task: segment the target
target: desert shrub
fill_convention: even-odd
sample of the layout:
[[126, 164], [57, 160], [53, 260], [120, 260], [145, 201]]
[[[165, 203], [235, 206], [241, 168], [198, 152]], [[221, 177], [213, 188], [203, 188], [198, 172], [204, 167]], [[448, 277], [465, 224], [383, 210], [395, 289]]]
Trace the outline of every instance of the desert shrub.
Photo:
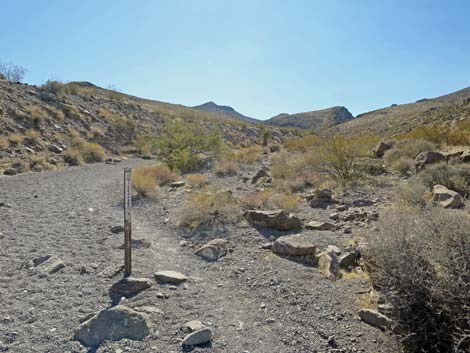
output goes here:
[[270, 146], [270, 152], [272, 153], [279, 152], [281, 148], [281, 146], [277, 144], [274, 144]]
[[29, 117], [34, 125], [34, 126], [39, 127], [42, 125], [45, 119], [46, 114], [44, 110], [41, 107], [37, 106], [30, 106], [26, 108], [26, 109], [29, 115]]
[[443, 353], [468, 352], [470, 348], [470, 256], [470, 214], [463, 212], [435, 208], [416, 213], [404, 212], [388, 213], [381, 222], [379, 231], [370, 233], [369, 238], [370, 247], [367, 256], [373, 284], [384, 292], [387, 300], [393, 307], [391, 318], [396, 322], [393, 332], [398, 335], [406, 353], [437, 352]]
[[428, 189], [420, 180], [415, 177], [409, 179], [407, 182], [403, 182], [397, 185], [394, 196], [395, 201], [399, 204], [407, 206], [413, 206], [422, 207], [426, 206], [428, 198], [427, 197]]
[[132, 173], [131, 182], [132, 187], [136, 192], [138, 197], [149, 198], [153, 199], [158, 197], [160, 190], [158, 182], [155, 176], [155, 169], [151, 166], [142, 166], [134, 169]]
[[9, 147], [9, 143], [10, 143], [8, 138], [6, 137], [0, 137], [0, 149], [5, 149]]
[[144, 134], [136, 137], [135, 142], [135, 146], [137, 150], [140, 155], [145, 155], [151, 153], [153, 150], [155, 142], [155, 138], [150, 135], [146, 134]]
[[106, 157], [106, 153], [104, 149], [97, 143], [87, 142], [79, 137], [78, 136], [74, 136], [71, 141], [72, 149], [72, 156], [76, 156], [77, 154], [81, 155], [83, 161], [88, 163], [99, 162], [103, 161]]
[[58, 97], [62, 97], [68, 94], [70, 94], [70, 88], [64, 83], [57, 80], [47, 80], [46, 83], [41, 86], [42, 90], [45, 92], [53, 94], [57, 96]]
[[24, 161], [20, 159], [17, 159], [13, 161], [11, 166], [19, 173], [29, 172], [29, 165]]
[[132, 132], [136, 129], [136, 125], [134, 121], [134, 120], [129, 117], [122, 115], [115, 115], [110, 117], [110, 119], [115, 127], [119, 130], [123, 132]]
[[322, 140], [319, 136], [311, 134], [306, 136], [300, 137], [296, 137], [287, 139], [284, 143], [284, 147], [289, 150], [291, 151], [304, 152], [311, 148], [312, 147], [318, 145]]
[[238, 163], [232, 160], [221, 160], [223, 161], [218, 161], [215, 167], [215, 171], [216, 175], [220, 177], [227, 176], [233, 176], [238, 174], [240, 170]]
[[401, 139], [419, 139], [426, 140], [438, 145], [466, 145], [470, 144], [470, 123], [467, 121], [459, 121], [454, 124], [445, 126], [419, 126], [407, 133], [397, 136]]
[[189, 185], [193, 187], [200, 187], [205, 185], [209, 183], [208, 178], [206, 175], [198, 173], [192, 173], [194, 174], [190, 174], [186, 175], [186, 179]]
[[31, 159], [30, 166], [32, 170], [37, 172], [45, 170], [50, 170], [54, 169], [54, 166], [47, 161], [46, 158], [39, 156], [32, 156]]
[[400, 158], [394, 161], [390, 166], [392, 169], [398, 172], [403, 176], [405, 176], [411, 173], [414, 168], [414, 160], [408, 157], [400, 157]]
[[434, 151], [436, 147], [433, 143], [423, 139], [411, 140], [407, 140], [398, 141], [393, 148], [385, 152], [384, 157], [384, 161], [388, 166], [392, 166], [394, 163], [403, 158], [415, 159], [417, 155], [423, 152]]
[[212, 152], [218, 152], [222, 145], [222, 140], [218, 130], [213, 130], [209, 131], [195, 124], [188, 123], [180, 120], [176, 120], [167, 123], [159, 137], [156, 140], [156, 146], [159, 152], [159, 157], [173, 170], [177, 170], [184, 173], [198, 170], [201, 166], [202, 159], [201, 154]]
[[88, 138], [93, 139], [97, 139], [104, 136], [104, 130], [101, 128], [97, 126], [92, 126], [88, 134]]
[[260, 162], [262, 159], [263, 149], [259, 146], [244, 147], [237, 149], [232, 149], [226, 147], [222, 150], [220, 158], [222, 160], [228, 160], [233, 161], [239, 164], [243, 164], [250, 165]]
[[81, 114], [77, 107], [73, 105], [62, 104], [63, 113], [64, 115], [71, 119], [73, 119], [77, 120], [81, 119]]
[[68, 165], [75, 166], [81, 165], [84, 163], [84, 159], [79, 149], [77, 148], [70, 148], [64, 152], [64, 162], [68, 164]]
[[27, 71], [27, 69], [21, 66], [14, 64], [10, 62], [4, 62], [0, 61], [0, 74], [4, 76], [7, 80], [14, 82], [21, 82], [23, 79]]
[[270, 197], [269, 201], [274, 207], [272, 208], [281, 209], [290, 212], [295, 210], [301, 198], [297, 195], [291, 194], [275, 194]]
[[194, 193], [189, 196], [187, 202], [182, 208], [179, 213], [178, 220], [179, 227], [194, 228], [205, 225], [221, 224], [233, 222], [237, 216], [237, 204], [236, 200], [229, 191], [222, 190], [218, 190], [214, 188], [210, 188]]
[[418, 176], [423, 183], [429, 188], [431, 188], [435, 185], [439, 184], [465, 195], [470, 194], [470, 166], [462, 164], [460, 165], [455, 165], [444, 163], [439, 163], [437, 164], [429, 165], [427, 168], [420, 172]]
[[40, 133], [36, 130], [30, 129], [28, 129], [25, 134], [26, 135], [26, 139], [30, 142], [36, 143], [38, 142], [40, 137]]
[[262, 146], [267, 146], [268, 144], [268, 142], [272, 135], [269, 129], [265, 128], [264, 128], [262, 132], [263, 141], [262, 142]]
[[11, 144], [17, 145], [21, 144], [24, 140], [25, 136], [23, 134], [17, 133], [13, 133], [8, 136], [8, 139]]
[[176, 173], [172, 172], [168, 166], [164, 164], [158, 164], [154, 165], [146, 165], [135, 168], [142, 174], [150, 176], [154, 178], [158, 186], [166, 185], [179, 179], [179, 177]]
[[255, 191], [244, 195], [241, 199], [241, 206], [245, 209], [265, 209], [268, 207], [269, 199], [270, 199], [272, 195], [272, 191], [268, 191], [266, 190], [264, 191]]

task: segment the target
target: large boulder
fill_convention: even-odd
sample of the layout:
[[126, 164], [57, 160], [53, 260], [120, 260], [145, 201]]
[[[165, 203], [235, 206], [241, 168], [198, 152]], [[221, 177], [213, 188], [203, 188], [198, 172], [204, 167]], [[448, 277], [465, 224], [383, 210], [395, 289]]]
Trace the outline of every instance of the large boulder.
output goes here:
[[118, 282], [112, 285], [110, 289], [110, 293], [119, 296], [131, 297], [146, 289], [151, 287], [152, 283], [151, 279], [145, 278], [136, 278], [128, 277], [122, 279]]
[[387, 143], [382, 141], [378, 143], [378, 144], [373, 150], [372, 152], [375, 157], [379, 158], [383, 157], [385, 152], [393, 148], [393, 146], [391, 143]]
[[76, 331], [74, 336], [74, 340], [78, 341], [86, 347], [98, 347], [103, 341], [108, 340], [117, 341], [125, 338], [133, 340], [143, 340], [149, 333], [149, 329], [150, 325], [148, 317], [144, 314], [138, 312], [126, 307], [121, 305], [102, 310], [91, 318], [80, 325]]
[[458, 193], [454, 191], [449, 189], [442, 185], [435, 185], [433, 188], [432, 201], [436, 203], [445, 208], [457, 208], [462, 207], [464, 203], [462, 196]]
[[308, 241], [300, 235], [292, 235], [288, 236], [284, 236], [280, 237], [273, 242], [272, 247], [272, 251], [277, 254], [287, 256], [294, 256], [315, 255], [316, 251], [316, 246]]
[[287, 214], [284, 210], [267, 211], [253, 210], [249, 210], [245, 212], [244, 216], [248, 223], [252, 224], [252, 225], [270, 228], [282, 231], [295, 230], [299, 230], [302, 224], [299, 218], [290, 214]]
[[415, 167], [416, 170], [419, 171], [425, 168], [427, 165], [437, 163], [443, 161], [447, 160], [446, 159], [445, 155], [439, 152], [433, 151], [430, 151], [426, 152], [422, 152], [416, 157], [414, 161]]
[[182, 345], [185, 346], [201, 345], [207, 343], [211, 340], [212, 336], [212, 331], [210, 328], [206, 327], [196, 331], [192, 332], [185, 337], [182, 342]]

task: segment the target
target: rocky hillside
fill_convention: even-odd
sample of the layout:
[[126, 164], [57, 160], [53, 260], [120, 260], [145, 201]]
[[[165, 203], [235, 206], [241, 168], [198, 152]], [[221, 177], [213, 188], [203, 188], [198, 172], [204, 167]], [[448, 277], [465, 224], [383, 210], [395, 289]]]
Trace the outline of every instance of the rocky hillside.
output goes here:
[[387, 136], [407, 132], [418, 126], [427, 125], [447, 125], [461, 121], [470, 118], [470, 87], [442, 96], [430, 99], [421, 99], [413, 103], [397, 105], [395, 104], [389, 107], [358, 115], [355, 119], [344, 122], [330, 129], [331, 133], [340, 133], [353, 135], [362, 134], [376, 134], [382, 136]]
[[[158, 135], [166, 123], [175, 119], [181, 119], [204, 126], [211, 130], [218, 128], [227, 142], [232, 145], [249, 146], [262, 141], [262, 128], [232, 118], [228, 115], [215, 112], [207, 112], [178, 105], [145, 99], [98, 87], [88, 82], [74, 82], [66, 84], [53, 82], [42, 87], [0, 80], [0, 172], [17, 162], [32, 166], [32, 160], [40, 161], [44, 165], [59, 165], [63, 163], [64, 152], [70, 148], [72, 139], [77, 137], [84, 141], [98, 144], [104, 149], [107, 155], [131, 154], [136, 152], [135, 143], [136, 138], [141, 135]], [[275, 143], [283, 140], [283, 132], [272, 127], [271, 134]]]
[[292, 114], [280, 114], [266, 121], [266, 124], [287, 127], [294, 127], [304, 129], [318, 129], [325, 128], [353, 119], [353, 115], [343, 106], [338, 106], [315, 111]]
[[245, 122], [256, 123], [260, 123], [260, 121], [256, 119], [248, 117], [238, 112], [233, 108], [229, 106], [218, 105], [211, 101], [194, 107], [192, 108], [202, 111], [213, 113], [224, 116], [228, 116], [231, 118], [238, 119]]

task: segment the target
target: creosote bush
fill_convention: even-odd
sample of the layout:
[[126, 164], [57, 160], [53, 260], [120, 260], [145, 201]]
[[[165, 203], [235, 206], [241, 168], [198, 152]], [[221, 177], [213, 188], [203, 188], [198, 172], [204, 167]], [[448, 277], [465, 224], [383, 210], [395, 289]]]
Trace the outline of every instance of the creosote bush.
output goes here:
[[17, 133], [13, 133], [8, 136], [8, 139], [10, 143], [15, 145], [19, 145], [24, 141], [25, 137], [23, 134]]
[[175, 120], [167, 123], [159, 137], [156, 140], [156, 146], [158, 150], [158, 155], [172, 170], [176, 170], [182, 173], [195, 171], [201, 168], [202, 160], [202, 155], [209, 153], [218, 153], [222, 145], [222, 138], [217, 130], [208, 131], [200, 126], [179, 120]]
[[220, 177], [227, 176], [233, 176], [238, 174], [240, 170], [238, 163], [232, 160], [220, 160], [222, 161], [218, 161], [215, 167], [215, 171], [216, 175]]
[[106, 157], [106, 153], [104, 149], [97, 143], [88, 142], [77, 136], [79, 135], [71, 132], [74, 137], [72, 138], [71, 143], [72, 147], [65, 152], [64, 157], [64, 161], [71, 165], [80, 165], [84, 163], [84, 162], [88, 163], [99, 162], [103, 161]]
[[198, 173], [192, 173], [194, 174], [190, 174], [186, 175], [186, 179], [189, 185], [193, 187], [198, 188], [208, 184], [209, 182], [207, 175], [202, 174]]
[[406, 353], [436, 352], [445, 353], [461, 353], [468, 352], [470, 348], [470, 256], [470, 216], [467, 212], [436, 208], [418, 212], [389, 212], [380, 223], [380, 232], [373, 232], [369, 234], [370, 249], [367, 257], [371, 270], [371, 278], [375, 287], [379, 288], [386, 294], [386, 298], [393, 308], [391, 317], [395, 322], [394, 334], [398, 335]]

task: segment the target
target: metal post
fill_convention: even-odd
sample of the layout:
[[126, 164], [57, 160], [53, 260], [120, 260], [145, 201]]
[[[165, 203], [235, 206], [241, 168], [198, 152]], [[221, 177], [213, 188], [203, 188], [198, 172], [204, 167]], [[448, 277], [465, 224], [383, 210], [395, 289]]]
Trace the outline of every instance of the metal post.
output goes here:
[[132, 205], [131, 192], [131, 168], [125, 168], [124, 171], [124, 234], [124, 272], [125, 278], [131, 275], [132, 268], [131, 263], [131, 209]]

